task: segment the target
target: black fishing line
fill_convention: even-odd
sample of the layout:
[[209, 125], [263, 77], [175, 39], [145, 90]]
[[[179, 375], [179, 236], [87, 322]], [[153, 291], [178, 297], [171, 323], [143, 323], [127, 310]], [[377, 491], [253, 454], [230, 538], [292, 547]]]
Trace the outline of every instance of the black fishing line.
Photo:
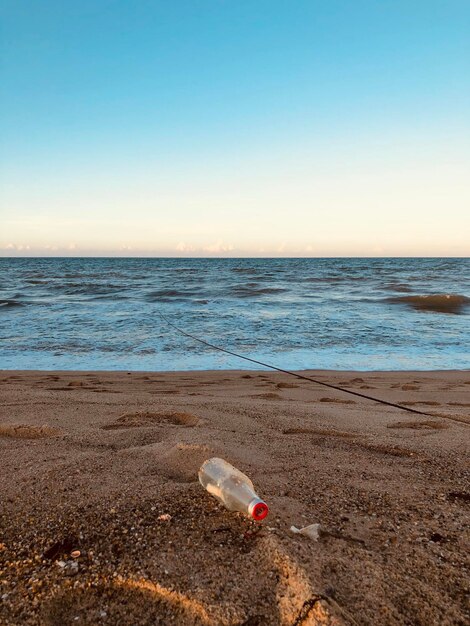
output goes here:
[[[431, 417], [445, 417], [443, 416], [438, 416], [415, 409], [358, 392], [343, 388], [333, 384], [324, 382], [305, 375], [280, 368], [234, 352], [211, 343], [203, 339], [201, 339], [183, 330], [169, 320], [159, 310], [157, 312], [166, 324], [173, 328], [181, 334], [213, 349], [262, 366], [283, 373], [333, 389], [379, 403], [385, 405], [393, 407], [415, 414]], [[447, 419], [455, 419], [451, 417]]]

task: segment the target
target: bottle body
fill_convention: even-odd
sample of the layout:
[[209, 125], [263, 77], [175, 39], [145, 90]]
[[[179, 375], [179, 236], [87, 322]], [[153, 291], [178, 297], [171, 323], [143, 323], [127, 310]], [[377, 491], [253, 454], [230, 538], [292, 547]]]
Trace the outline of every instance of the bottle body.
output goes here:
[[203, 487], [212, 495], [222, 502], [227, 509], [231, 511], [238, 511], [246, 514], [256, 520], [264, 519], [268, 513], [268, 507], [266, 503], [257, 496], [253, 484], [249, 478], [236, 468], [222, 459], [218, 458], [213, 458], [206, 461], [199, 470], [199, 480]]

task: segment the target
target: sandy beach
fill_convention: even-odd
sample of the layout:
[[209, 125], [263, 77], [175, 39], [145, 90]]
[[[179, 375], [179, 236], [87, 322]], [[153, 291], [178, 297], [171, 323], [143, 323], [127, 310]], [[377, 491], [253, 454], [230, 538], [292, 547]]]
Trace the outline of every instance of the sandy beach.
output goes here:
[[[38, 372], [1, 371], [0, 423], [1, 499], [0, 546], [0, 623], [7, 625], [130, 624], [191, 624], [235, 626], [341, 624], [446, 626], [468, 623], [469, 541], [468, 527], [470, 500], [468, 454], [470, 435], [470, 374], [466, 372], [309, 372], [321, 380], [412, 407], [431, 415], [415, 415], [278, 373], [235, 371], [163, 373], [125, 372]], [[270, 504], [270, 516], [260, 524], [225, 510], [196, 481], [199, 464], [211, 456], [224, 457], [251, 477], [260, 495]], [[291, 532], [290, 527], [320, 523], [319, 541]]]

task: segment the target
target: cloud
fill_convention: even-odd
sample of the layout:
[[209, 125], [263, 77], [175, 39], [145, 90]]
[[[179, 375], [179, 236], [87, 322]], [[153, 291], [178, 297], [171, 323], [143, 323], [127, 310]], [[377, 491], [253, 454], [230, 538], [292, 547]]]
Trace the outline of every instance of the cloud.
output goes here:
[[9, 243], [4, 246], [1, 248], [7, 250], [22, 251], [27, 251], [31, 249], [29, 245], [17, 244], [11, 243]]
[[219, 240], [213, 244], [203, 247], [203, 251], [207, 252], [216, 253], [229, 252], [234, 250], [234, 246], [231, 244], [224, 243], [223, 241]]
[[217, 254], [229, 252], [233, 251], [235, 249], [233, 245], [220, 240], [213, 243], [203, 246], [195, 246], [182, 241], [177, 244], [175, 250], [177, 252], [185, 254], [190, 253], [194, 253], [198, 254], [205, 253]]
[[190, 252], [195, 252], [196, 248], [184, 242], [179, 242], [176, 247], [176, 251], [185, 253]]

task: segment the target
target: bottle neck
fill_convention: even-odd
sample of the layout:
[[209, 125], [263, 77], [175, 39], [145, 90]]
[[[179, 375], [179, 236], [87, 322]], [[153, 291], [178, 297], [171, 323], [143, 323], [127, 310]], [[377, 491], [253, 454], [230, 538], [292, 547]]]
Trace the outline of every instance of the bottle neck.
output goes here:
[[266, 517], [269, 511], [267, 504], [264, 501], [257, 497], [255, 497], [250, 503], [248, 507], [248, 513], [251, 517], [257, 521], [260, 521]]

